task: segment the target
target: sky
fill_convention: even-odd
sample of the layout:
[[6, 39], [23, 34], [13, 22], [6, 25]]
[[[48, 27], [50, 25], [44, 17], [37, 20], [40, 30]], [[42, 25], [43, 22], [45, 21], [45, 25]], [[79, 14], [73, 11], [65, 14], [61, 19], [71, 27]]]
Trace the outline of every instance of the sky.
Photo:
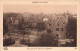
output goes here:
[[3, 11], [4, 13], [8, 12], [21, 13], [29, 12], [32, 13], [41, 13], [50, 14], [54, 14], [57, 13], [55, 14], [59, 13], [63, 13], [68, 11], [69, 12], [73, 14], [76, 14], [77, 12], [77, 6], [75, 5], [19, 5], [13, 4], [15, 5], [3, 5]]

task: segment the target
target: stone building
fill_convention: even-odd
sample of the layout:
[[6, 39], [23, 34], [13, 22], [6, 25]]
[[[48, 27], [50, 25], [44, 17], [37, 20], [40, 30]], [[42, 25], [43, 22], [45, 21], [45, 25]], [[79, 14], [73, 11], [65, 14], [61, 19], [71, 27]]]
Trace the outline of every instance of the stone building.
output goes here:
[[53, 36], [55, 36], [57, 38], [62, 39], [66, 38], [66, 25], [68, 22], [68, 15], [66, 14], [55, 14], [53, 15], [48, 17], [44, 17], [43, 20], [43, 21], [46, 20], [48, 28], [49, 29], [51, 29]]

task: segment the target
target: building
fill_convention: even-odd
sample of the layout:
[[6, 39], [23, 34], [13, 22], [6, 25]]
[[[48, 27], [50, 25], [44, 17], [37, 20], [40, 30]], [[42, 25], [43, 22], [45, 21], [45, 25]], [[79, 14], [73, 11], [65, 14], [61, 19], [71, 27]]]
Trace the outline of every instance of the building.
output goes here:
[[56, 14], [51, 17], [47, 17], [45, 18], [44, 16], [43, 21], [46, 20], [48, 21], [46, 21], [47, 23], [48, 29], [51, 29], [53, 36], [55, 36], [57, 38], [62, 39], [66, 38], [66, 25], [68, 22], [68, 15], [67, 14], [63, 15], [65, 14], [58, 14], [56, 15]]

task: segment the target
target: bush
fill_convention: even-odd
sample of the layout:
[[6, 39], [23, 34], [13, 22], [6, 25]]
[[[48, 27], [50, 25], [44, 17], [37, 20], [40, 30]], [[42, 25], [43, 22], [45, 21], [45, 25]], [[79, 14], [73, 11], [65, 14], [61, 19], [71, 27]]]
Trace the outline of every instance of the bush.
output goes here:
[[10, 38], [6, 39], [4, 39], [3, 42], [3, 46], [7, 46], [12, 45], [15, 43], [15, 40]]
[[28, 41], [24, 39], [23, 38], [20, 42], [20, 44], [22, 44], [27, 45], [28, 43]]
[[75, 42], [70, 42], [72, 43], [66, 42], [66, 45], [64, 46], [71, 47], [76, 47], [76, 46]]
[[38, 46], [54, 46], [55, 41], [54, 38], [51, 33], [45, 33], [47, 34], [42, 34], [38, 40]]

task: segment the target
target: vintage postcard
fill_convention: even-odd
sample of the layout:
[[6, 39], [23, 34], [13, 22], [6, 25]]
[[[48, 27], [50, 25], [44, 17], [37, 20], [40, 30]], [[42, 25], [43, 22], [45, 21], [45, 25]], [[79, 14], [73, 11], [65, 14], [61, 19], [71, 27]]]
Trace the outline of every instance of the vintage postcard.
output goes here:
[[80, 33], [79, 28], [80, 23], [79, 22], [80, 20], [79, 15], [80, 17], [79, 13], [80, 9], [78, 8], [80, 8], [79, 1], [52, 1], [53, 0], [49, 1], [42, 1], [38, 0], [40, 1], [1, 1], [1, 6], [0, 4], [1, 8], [0, 13], [1, 17], [0, 22], [1, 27], [0, 32], [1, 33], [0, 36], [1, 45], [0, 47], [1, 51], [23, 51], [21, 50], [26, 51], [32, 51], [30, 50], [35, 51], [33, 50], [38, 51], [36, 50], [45, 51], [43, 50], [48, 51], [65, 51], [63, 50], [68, 51], [79, 51], [80, 49], [79, 50], [80, 46], [79, 48], [80, 43], [79, 45], [80, 39], [79, 41], [80, 37], [79, 39], [80, 34], [78, 33]]

